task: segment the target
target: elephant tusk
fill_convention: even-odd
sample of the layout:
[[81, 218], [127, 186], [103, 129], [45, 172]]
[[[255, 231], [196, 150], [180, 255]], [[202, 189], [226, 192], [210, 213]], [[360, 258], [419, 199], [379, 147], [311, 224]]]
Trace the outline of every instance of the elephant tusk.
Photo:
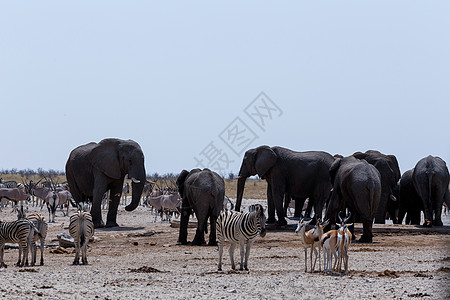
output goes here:
[[157, 183], [146, 179], [146, 183], [152, 184], [156, 184]]
[[132, 179], [131, 179], [133, 183], [139, 183], [142, 181], [135, 179], [137, 178], [132, 177]]
[[240, 176], [237, 177], [238, 181], [240, 179], [246, 178], [245, 177], [240, 175]]

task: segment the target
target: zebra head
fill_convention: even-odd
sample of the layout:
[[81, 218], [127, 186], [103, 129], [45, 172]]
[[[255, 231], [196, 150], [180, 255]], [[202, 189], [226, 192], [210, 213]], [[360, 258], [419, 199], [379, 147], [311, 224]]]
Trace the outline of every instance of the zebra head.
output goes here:
[[263, 237], [266, 235], [266, 231], [265, 227], [266, 219], [264, 212], [264, 208], [259, 204], [249, 205], [249, 211], [250, 213], [255, 215], [256, 220], [257, 232], [261, 235], [259, 236]]

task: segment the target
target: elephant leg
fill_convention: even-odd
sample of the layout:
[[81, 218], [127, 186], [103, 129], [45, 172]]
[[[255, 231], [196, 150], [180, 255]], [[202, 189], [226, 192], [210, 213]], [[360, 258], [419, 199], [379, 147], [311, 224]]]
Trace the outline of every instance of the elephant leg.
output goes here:
[[196, 232], [193, 242], [192, 240], [192, 245], [195, 245], [200, 246], [206, 243], [205, 240], [204, 236], [205, 230], [205, 226], [207, 226], [206, 221], [207, 221], [206, 217], [201, 214], [199, 215], [201, 216], [197, 216], [198, 218], [198, 223]]
[[180, 221], [179, 237], [177, 243], [183, 245], [187, 244], [187, 229], [189, 221], [189, 218], [192, 212], [192, 210], [189, 205], [187, 199], [183, 198], [182, 203]]
[[442, 207], [443, 203], [440, 201], [436, 201], [438, 202], [435, 208], [434, 209], [434, 213], [435, 211], [433, 222], [433, 226], [443, 226], [443, 223], [441, 217], [442, 211]]
[[402, 224], [406, 213], [406, 209], [402, 206], [400, 206], [398, 216], [397, 222], [398, 224]]
[[93, 197], [92, 199], [91, 214], [94, 226], [96, 228], [104, 227], [104, 224], [102, 219], [101, 208], [101, 202], [103, 195], [107, 190], [107, 185], [99, 180], [96, 180], [94, 184]]
[[217, 246], [216, 233], [216, 223], [217, 217], [215, 216], [210, 216], [210, 228], [209, 241], [208, 246]]
[[373, 236], [372, 231], [372, 220], [364, 218], [362, 222], [363, 224], [363, 234], [360, 239], [359, 242], [367, 243], [371, 243], [372, 241]]
[[267, 189], [267, 194], [268, 212], [268, 217], [266, 221], [267, 224], [274, 224], [276, 220], [275, 217], [275, 205], [273, 201], [272, 190], [271, 184], [269, 183], [268, 182]]
[[378, 224], [385, 224], [386, 214], [386, 208], [388, 196], [384, 194], [381, 194], [380, 201], [377, 210], [375, 214], [375, 223]]
[[[118, 183], [110, 187], [110, 199], [111, 199], [108, 210], [107, 217], [107, 222], [105, 226], [105, 227], [109, 228], [114, 227], [120, 227], [117, 223], [117, 213], [118, 207], [120, 203], [121, 192], [122, 188], [121, 189], [122, 184]], [[101, 199], [99, 203], [101, 204]]]
[[286, 193], [284, 196], [284, 211], [285, 215], [287, 215], [287, 211], [290, 203], [292, 199], [290, 195]]
[[[421, 210], [417, 210], [415, 211], [411, 211], [407, 213], [407, 221], [409, 215], [410, 224], [413, 225], [420, 225], [421, 215]], [[408, 222], [407, 223], [408, 225]]]
[[304, 203], [306, 199], [307, 198], [296, 198], [295, 201], [295, 206], [294, 217], [299, 219], [302, 213]]
[[285, 226], [287, 223], [286, 219], [285, 221], [285, 216], [283, 207], [283, 203], [284, 193], [282, 188], [274, 186], [272, 186], [272, 198], [275, 205], [277, 215], [278, 219], [276, 222], [276, 225], [281, 226]]

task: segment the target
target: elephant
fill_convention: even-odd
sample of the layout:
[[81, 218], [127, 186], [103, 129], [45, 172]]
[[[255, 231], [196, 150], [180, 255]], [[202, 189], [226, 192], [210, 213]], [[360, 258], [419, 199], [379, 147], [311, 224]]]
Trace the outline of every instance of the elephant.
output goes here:
[[225, 184], [223, 178], [216, 173], [206, 168], [202, 170], [197, 168], [190, 171], [183, 170], [177, 178], [176, 183], [179, 193], [182, 198], [182, 203], [178, 244], [184, 245], [187, 244], [187, 230], [190, 214], [194, 211], [198, 220], [198, 224], [195, 236], [191, 245], [202, 245], [206, 243], [204, 233], [207, 232], [207, 223], [208, 217], [210, 223], [209, 246], [213, 246], [217, 245], [216, 234], [216, 221], [223, 207], [225, 192]]
[[[397, 159], [394, 155], [387, 155], [375, 150], [369, 150], [364, 153], [360, 152], [356, 152], [351, 156], [353, 156], [359, 159], [363, 159], [375, 166], [380, 173], [381, 177], [381, 185], [382, 185], [380, 202], [375, 217], [375, 223], [380, 224], [385, 224], [386, 214], [388, 207], [396, 207], [396, 203], [389, 203], [390, 201], [395, 202], [398, 200], [393, 196], [393, 190], [399, 180], [401, 175]], [[398, 223], [395, 212], [391, 211], [390, 214], [393, 219], [394, 224]]]
[[[125, 175], [132, 179], [132, 200], [130, 204], [125, 207], [126, 211], [133, 211], [138, 206], [143, 188], [146, 181], [146, 175], [143, 152], [138, 143], [132, 140], [124, 140], [111, 138], [101, 140], [99, 143], [92, 142], [75, 148], [70, 154], [66, 164], [66, 174], [71, 194], [77, 203], [92, 201], [91, 213], [95, 228], [104, 227], [119, 227], [116, 221], [119, 203], [121, 196]], [[102, 198], [106, 191], [110, 191], [110, 202], [107, 217], [107, 221], [105, 226], [102, 219], [101, 210]]]
[[[240, 211], [246, 178], [257, 174], [263, 179], [267, 181], [268, 216], [267, 223], [275, 223], [281, 226], [287, 225], [285, 211], [283, 205], [283, 201], [286, 193], [295, 200], [299, 199], [302, 203], [297, 206], [302, 208], [304, 200], [309, 197], [310, 204], [314, 206], [315, 216], [319, 219], [322, 215], [322, 211], [326, 200], [329, 196], [331, 189], [331, 183], [328, 171], [334, 160], [333, 156], [328, 153], [320, 151], [297, 152], [279, 146], [271, 147], [264, 145], [246, 151], [240, 168], [237, 185], [237, 197], [235, 210]], [[275, 221], [275, 211], [279, 219]]]
[[444, 226], [441, 219], [442, 207], [444, 200], [448, 199], [448, 189], [450, 177], [445, 161], [440, 158], [430, 155], [418, 161], [412, 174], [412, 178], [415, 189], [421, 200], [423, 205], [425, 221], [423, 225], [430, 228], [432, 225], [439, 226]]
[[[373, 235], [372, 232], [372, 225], [376, 211], [380, 202], [381, 190], [381, 177], [380, 173], [375, 167], [364, 160], [358, 159], [352, 156], [341, 158], [337, 158], [330, 168], [329, 171], [333, 188], [326, 211], [325, 220], [329, 220], [330, 225], [336, 223], [336, 217], [339, 211], [344, 211], [347, 207], [352, 214], [352, 219], [350, 223], [353, 223], [355, 212], [359, 215], [363, 224], [363, 234], [359, 241], [362, 242], [372, 242]], [[354, 237], [354, 228], [352, 225], [349, 229]]]
[[399, 208], [398, 223], [402, 224], [406, 214], [405, 224], [420, 225], [421, 213], [423, 210], [423, 206], [422, 201], [420, 197], [417, 193], [415, 189], [413, 181], [412, 176], [414, 169], [411, 169], [405, 172], [404, 172], [398, 184], [398, 196]]

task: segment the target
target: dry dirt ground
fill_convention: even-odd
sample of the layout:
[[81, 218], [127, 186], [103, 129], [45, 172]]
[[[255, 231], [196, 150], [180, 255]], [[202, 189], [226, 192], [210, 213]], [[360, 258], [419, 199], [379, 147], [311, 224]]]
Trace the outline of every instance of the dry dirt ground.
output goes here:
[[[449, 299], [450, 255], [449, 251], [450, 239], [448, 233], [376, 233], [373, 244], [351, 244], [349, 265], [350, 272], [349, 276], [325, 275], [319, 272], [304, 273], [304, 253], [300, 238], [292, 231], [269, 231], [265, 238], [258, 237], [252, 248], [249, 263], [249, 271], [232, 271], [226, 245], [222, 272], [217, 271], [218, 253], [216, 247], [176, 246], [178, 228], [173, 228], [166, 222], [156, 221], [149, 208], [139, 207], [135, 212], [126, 212], [121, 205], [117, 221], [123, 227], [112, 229], [100, 229], [95, 232], [96, 241], [89, 244], [88, 257], [89, 265], [72, 265], [74, 254], [50, 254], [58, 245], [56, 234], [67, 230], [68, 218], [57, 212], [56, 223], [50, 224], [44, 256], [46, 265], [22, 268], [14, 266], [19, 250], [11, 249], [5, 251], [4, 259], [9, 266], [5, 269], [0, 269], [0, 297], [7, 299], [241, 299], [415, 299]], [[0, 220], [14, 220], [10, 207], [0, 212]], [[188, 239], [193, 239], [194, 229], [189, 229]], [[239, 250], [235, 254], [235, 259], [239, 259]], [[30, 206], [30, 211], [39, 210]], [[49, 214], [42, 210], [47, 219]]]

